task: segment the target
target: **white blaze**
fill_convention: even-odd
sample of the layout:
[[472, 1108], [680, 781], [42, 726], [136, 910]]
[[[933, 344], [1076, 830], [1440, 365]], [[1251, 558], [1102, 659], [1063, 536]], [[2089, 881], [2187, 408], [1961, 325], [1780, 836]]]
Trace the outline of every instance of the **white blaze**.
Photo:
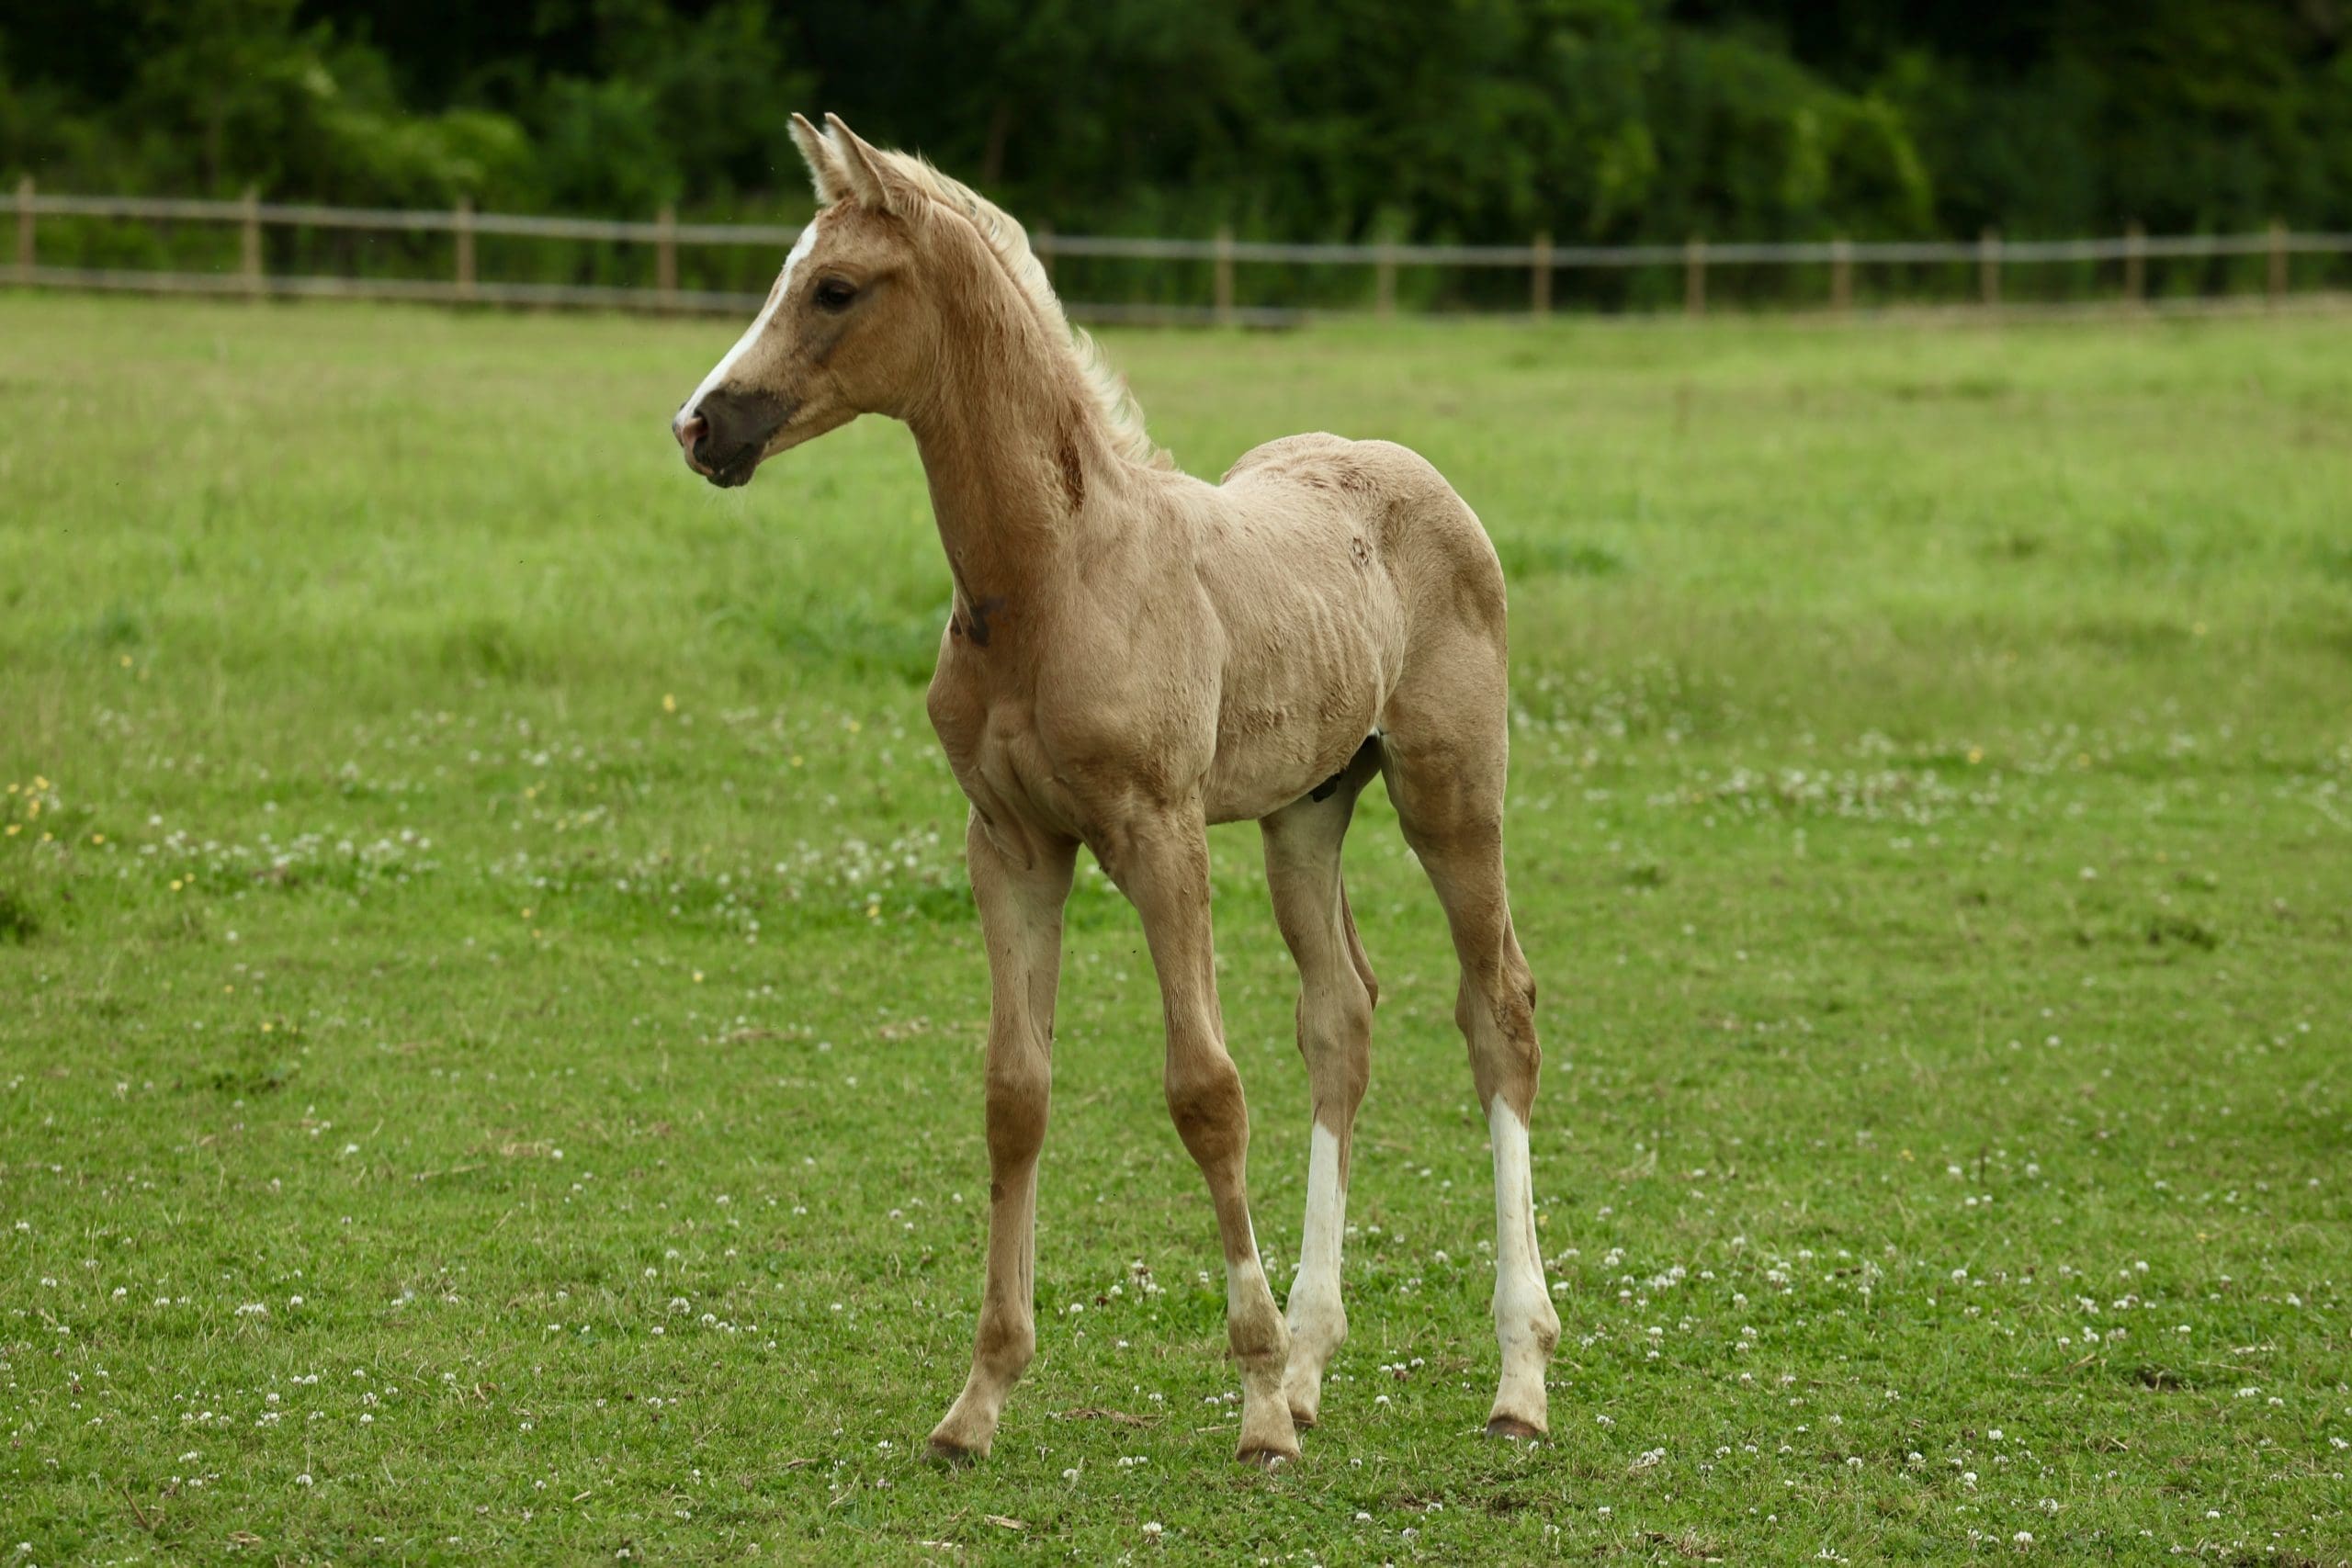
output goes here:
[[684, 406], [691, 413], [707, 395], [721, 384], [737, 362], [764, 333], [779, 307], [789, 298], [795, 271], [812, 249], [825, 212], [820, 211], [803, 227], [786, 259], [777, 284], [751, 326], [703, 380]]

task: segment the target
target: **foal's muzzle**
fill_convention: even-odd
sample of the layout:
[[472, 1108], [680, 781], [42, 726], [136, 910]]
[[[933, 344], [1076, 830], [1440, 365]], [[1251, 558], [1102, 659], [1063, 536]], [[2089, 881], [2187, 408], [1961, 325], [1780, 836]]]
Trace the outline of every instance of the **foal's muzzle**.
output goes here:
[[673, 418], [673, 433], [690, 468], [717, 486], [732, 487], [749, 482], [770, 440], [789, 418], [793, 409], [771, 395], [719, 387]]

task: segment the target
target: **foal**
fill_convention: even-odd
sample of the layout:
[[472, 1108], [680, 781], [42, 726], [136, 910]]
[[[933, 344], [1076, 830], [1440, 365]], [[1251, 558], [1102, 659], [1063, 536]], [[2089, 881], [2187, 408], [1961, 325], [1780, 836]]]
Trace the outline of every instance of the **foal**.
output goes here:
[[[673, 429], [691, 468], [719, 486], [743, 485], [763, 460], [872, 412], [904, 420], [917, 438], [955, 590], [927, 709], [970, 807], [967, 854], [993, 983], [984, 1082], [991, 1180], [987, 1277], [969, 1380], [929, 1441], [941, 1458], [984, 1456], [1009, 1392], [1034, 1356], [1034, 1219], [1066, 899], [1081, 842], [1138, 909], [1164, 1000], [1166, 1098], [1179, 1134], [1206, 1179], [1223, 1240], [1230, 1347], [1244, 1382], [1238, 1458], [1290, 1461], [1318, 1413], [1323, 1370], [1346, 1333], [1339, 1273], [1352, 1121], [1366, 1086], [1374, 983], [1341, 886], [1341, 844], [1358, 793], [1378, 773], [1445, 909], [1462, 968], [1456, 1012], [1492, 1138], [1498, 1235], [1494, 1309], [1502, 1366], [1487, 1431], [1524, 1438], [1546, 1431], [1545, 1363], [1559, 1333], [1535, 1241], [1527, 1126], [1539, 1068], [1532, 979], [1506, 902], [1501, 839], [1507, 742], [1504, 576], [1477, 517], [1425, 460], [1397, 446], [1308, 434], [1257, 447], [1214, 486], [1181, 474], [1144, 436], [1134, 406], [1067, 321], [1017, 222], [917, 158], [871, 148], [832, 117], [825, 132], [796, 116], [794, 132], [822, 208], [800, 234], [755, 321], [683, 405]], [[1214, 975], [1206, 826], [1257, 819], [1278, 923], [1303, 978], [1296, 1020], [1314, 1115], [1304, 1237], [1286, 1323], [1270, 1294], [1244, 1192], [1248, 1112], [1223, 1033]]]

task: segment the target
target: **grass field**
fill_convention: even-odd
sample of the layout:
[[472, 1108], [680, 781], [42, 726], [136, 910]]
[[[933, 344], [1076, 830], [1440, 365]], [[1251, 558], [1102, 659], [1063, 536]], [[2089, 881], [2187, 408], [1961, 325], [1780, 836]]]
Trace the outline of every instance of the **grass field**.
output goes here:
[[[978, 1296], [987, 1179], [978, 1092], [986, 977], [958, 861], [962, 810], [920, 705], [948, 588], [910, 439], [869, 420], [720, 495], [684, 472], [663, 425], [735, 326], [333, 308], [0, 299], [0, 1562], [933, 1561], [1942, 1561], [1976, 1556], [2341, 1564], [2352, 1539], [2352, 319], [1941, 327], [1439, 325], [1113, 338], [1162, 441], [1203, 474], [1268, 436], [1318, 427], [1415, 445], [1481, 510], [1514, 581], [1514, 889], [1550, 1052], [1534, 1131], [1538, 1212], [1565, 1327], [1545, 1444], [1490, 1443], [1492, 1205], [1441, 919], [1376, 789], [1359, 815], [1348, 876], [1384, 996], [1351, 1196], [1350, 1340], [1297, 1468], [1237, 1468], [1214, 1219], [1161, 1104], [1158, 999], [1132, 913], [1089, 863], [1073, 901], [1037, 1258], [1041, 1353], [983, 1467], [940, 1472], [919, 1454], [963, 1373]], [[1226, 1021], [1256, 1112], [1252, 1197], [1278, 1284], [1294, 1266], [1308, 1127], [1287, 966], [1245, 827], [1214, 834]]]

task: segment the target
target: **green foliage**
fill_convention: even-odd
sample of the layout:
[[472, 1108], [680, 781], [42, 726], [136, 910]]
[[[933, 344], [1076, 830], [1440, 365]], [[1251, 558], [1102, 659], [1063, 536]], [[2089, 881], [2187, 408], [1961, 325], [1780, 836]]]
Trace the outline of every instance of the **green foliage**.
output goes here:
[[1926, 234], [1935, 226], [1931, 183], [1902, 114], [1886, 99], [1839, 93], [1781, 52], [1759, 47], [1744, 37], [1682, 32], [1671, 38], [1658, 87], [1658, 162], [1666, 175], [1648, 210], [1671, 231], [1721, 236], [1760, 231], [1791, 238], [1899, 238]]
[[528, 133], [508, 117], [469, 107], [416, 113], [399, 103], [385, 60], [372, 50], [338, 40], [330, 26], [300, 23], [294, 0], [194, 0], [157, 6], [144, 18], [146, 45], [117, 103], [77, 120], [54, 90], [17, 94], [0, 82], [1, 119], [15, 160], [60, 180], [106, 189], [130, 187], [229, 192], [253, 183], [272, 195], [325, 195], [356, 205], [442, 202], [458, 193], [512, 186], [533, 155]]
[[764, 7], [748, 0], [729, 0], [687, 24], [655, 0], [617, 1], [601, 10], [605, 30], [596, 75], [555, 74], [539, 94], [532, 118], [543, 134], [539, 197], [562, 209], [637, 213], [690, 196], [703, 204], [723, 203], [741, 190], [769, 190], [778, 161], [797, 164], [788, 139], [789, 117], [808, 91], [808, 77], [790, 69]]
[[666, 201], [708, 216], [791, 213], [808, 199], [785, 127], [793, 108], [841, 110], [878, 141], [920, 147], [1040, 221], [1069, 231], [1200, 233], [1225, 223], [1251, 237], [1518, 241], [1543, 228], [1564, 242], [1962, 235], [1989, 225], [2017, 236], [2110, 231], [2135, 217], [2155, 231], [2248, 229], [2278, 217], [2312, 228], [2352, 227], [2352, 34], [2336, 6], [2175, 0], [2121, 9], [2108, 0], [2016, 0], [1966, 8], [1787, 0], [992, 0], [953, 6], [921, 0], [775, 11], [755, 0], [571, 0], [485, 8], [464, 0], [96, 0], [79, 11], [29, 7], [0, 23], [0, 171], [24, 167], [54, 187], [265, 194], [348, 202], [453, 201], [640, 216]]

